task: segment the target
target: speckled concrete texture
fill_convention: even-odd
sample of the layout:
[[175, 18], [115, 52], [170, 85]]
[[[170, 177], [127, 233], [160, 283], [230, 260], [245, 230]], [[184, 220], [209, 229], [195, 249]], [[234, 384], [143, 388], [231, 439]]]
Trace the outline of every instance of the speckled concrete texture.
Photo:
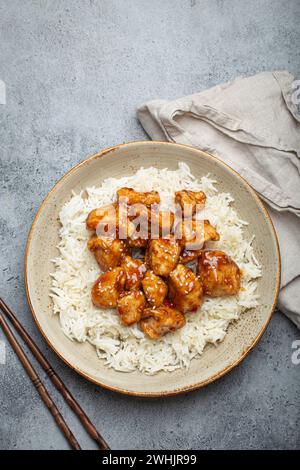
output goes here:
[[[280, 313], [276, 313], [258, 347], [229, 375], [201, 390], [173, 398], [147, 400], [127, 397], [103, 390], [87, 382], [65, 366], [46, 345], [33, 322], [25, 297], [23, 267], [24, 250], [29, 227], [41, 202], [58, 178], [86, 156], [113, 144], [147, 138], [135, 117], [135, 107], [147, 100], [157, 98], [169, 99], [192, 93], [243, 74], [251, 74], [263, 70], [288, 68], [299, 80], [300, 76], [300, 2], [296, 0], [151, 0], [93, 0], [87, 1], [63, 0], [12, 0], [0, 2], [0, 78], [6, 85], [6, 105], [0, 105], [1, 191], [0, 214], [1, 256], [0, 260], [1, 294], [21, 319], [38, 344], [113, 448], [202, 449], [294, 449], [300, 447], [299, 423], [300, 419], [299, 404], [300, 366], [292, 363], [292, 342], [300, 337], [299, 331]], [[69, 448], [4, 337], [0, 331], [0, 340], [6, 344], [6, 365], [0, 364], [0, 448], [5, 449], [61, 449]], [[46, 381], [64, 415], [84, 447], [93, 448], [93, 444], [51, 384]]]

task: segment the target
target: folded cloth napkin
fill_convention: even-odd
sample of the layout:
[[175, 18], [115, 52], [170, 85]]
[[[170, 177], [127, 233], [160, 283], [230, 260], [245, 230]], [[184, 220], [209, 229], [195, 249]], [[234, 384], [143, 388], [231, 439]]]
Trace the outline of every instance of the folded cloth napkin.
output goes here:
[[228, 164], [242, 175], [259, 194], [266, 203], [278, 235], [282, 260], [282, 274], [278, 308], [283, 312], [300, 328], [300, 117], [293, 99], [295, 95], [294, 77], [286, 71], [262, 72], [247, 78], [240, 77], [232, 82], [216, 86], [208, 90], [171, 101], [156, 100], [145, 103], [137, 111], [138, 117], [145, 130], [153, 140], [165, 140], [195, 146], [214, 155]]

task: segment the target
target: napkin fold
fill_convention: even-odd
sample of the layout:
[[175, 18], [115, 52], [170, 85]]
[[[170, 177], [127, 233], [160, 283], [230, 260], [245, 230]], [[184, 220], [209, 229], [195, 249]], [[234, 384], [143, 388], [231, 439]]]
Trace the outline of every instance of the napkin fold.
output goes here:
[[281, 288], [277, 307], [284, 313], [300, 328], [300, 117], [294, 102], [296, 94], [294, 77], [286, 71], [261, 72], [251, 77], [239, 77], [232, 82], [216, 86], [205, 91], [171, 101], [155, 100], [148, 102], [138, 108], [137, 115], [147, 134], [154, 140], [163, 140], [195, 146], [214, 155], [228, 164], [242, 175], [258, 193], [267, 206], [278, 236], [282, 260]]

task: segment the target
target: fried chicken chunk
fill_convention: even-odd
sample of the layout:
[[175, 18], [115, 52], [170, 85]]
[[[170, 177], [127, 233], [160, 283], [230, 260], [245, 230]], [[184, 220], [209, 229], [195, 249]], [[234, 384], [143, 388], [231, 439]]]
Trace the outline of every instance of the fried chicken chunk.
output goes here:
[[240, 277], [241, 277], [239, 268], [233, 260], [222, 251], [211, 251], [204, 251], [200, 254], [197, 267], [200, 280], [203, 286], [204, 294], [213, 297], [232, 295], [237, 294], [240, 288]]
[[93, 235], [88, 242], [88, 248], [93, 252], [96, 259], [100, 267], [104, 271], [113, 268], [119, 265], [122, 258], [128, 251], [126, 243], [122, 240], [107, 238], [101, 238], [96, 235]]
[[111, 204], [92, 210], [89, 214], [86, 221], [86, 225], [89, 230], [96, 230], [98, 225], [100, 222], [104, 222], [108, 223], [116, 219], [116, 206], [115, 204]]
[[178, 242], [173, 238], [165, 239], [162, 238], [150, 240], [146, 256], [146, 260], [149, 267], [153, 270], [154, 274], [162, 276], [166, 278], [175, 267], [179, 259], [181, 248]]
[[146, 272], [146, 266], [144, 262], [138, 259], [135, 259], [129, 256], [125, 256], [120, 266], [124, 269], [126, 276], [126, 282], [125, 287], [127, 290], [138, 289], [140, 286], [143, 278]]
[[89, 230], [93, 230], [97, 232], [97, 235], [101, 237], [124, 239], [131, 236], [135, 228], [127, 216], [126, 208], [122, 207], [122, 211], [119, 204], [115, 203], [92, 210], [89, 214], [86, 221], [86, 225]]
[[149, 338], [154, 340], [158, 339], [169, 332], [174, 331], [181, 328], [185, 325], [185, 318], [183, 314], [177, 310], [166, 306], [161, 306], [157, 308], [148, 308], [144, 309], [142, 316], [142, 320], [140, 322], [140, 326], [142, 330]]
[[174, 221], [174, 213], [169, 211], [160, 211], [159, 214], [159, 227], [161, 232], [164, 233], [165, 231], [171, 233], [173, 227]]
[[204, 243], [210, 240], [217, 241], [221, 238], [220, 237], [216, 230], [210, 223], [208, 220], [183, 220], [177, 224], [175, 231], [176, 238], [184, 249], [190, 251], [202, 250]]
[[169, 284], [169, 296], [171, 300], [174, 304], [180, 311], [184, 313], [190, 311], [195, 311], [202, 305], [203, 299], [203, 291], [202, 286], [199, 280], [192, 270], [181, 264], [178, 264], [177, 266], [170, 274], [168, 282]]
[[133, 291], [127, 292], [122, 293], [117, 303], [118, 312], [120, 316], [121, 320], [124, 325], [129, 326], [140, 321], [143, 311], [146, 305], [146, 301], [143, 293], [137, 289]]
[[165, 238], [169, 237], [172, 232], [174, 223], [174, 219], [175, 217], [173, 212], [167, 211], [156, 211], [152, 210], [150, 215], [151, 219], [151, 232], [152, 238], [160, 237]]
[[139, 237], [135, 238], [136, 237], [129, 237], [127, 241], [129, 247], [132, 248], [146, 248], [148, 244], [148, 239], [143, 238]]
[[124, 290], [126, 280], [126, 276], [124, 271], [121, 267], [117, 267], [102, 274], [101, 274], [94, 284], [92, 288], [92, 301], [95, 306], [101, 308], [113, 308], [117, 307], [117, 302], [121, 292]]
[[189, 250], [183, 249], [183, 250], [180, 256], [179, 263], [183, 264], [187, 264], [192, 262], [197, 259], [201, 251], [202, 250]]
[[186, 190], [182, 190], [175, 193], [175, 202], [180, 205], [186, 217], [187, 215], [191, 216], [195, 214], [197, 208], [201, 209], [205, 206], [206, 197], [205, 193], [201, 191], [197, 192]]
[[129, 236], [127, 241], [129, 246], [135, 248], [144, 248], [147, 246], [150, 235], [150, 231], [151, 211], [145, 204], [137, 203], [131, 206], [128, 206], [128, 219], [133, 229]]
[[167, 211], [159, 211], [157, 206], [152, 206], [151, 209], [142, 204], [138, 204], [129, 207], [128, 214], [129, 219], [132, 225], [135, 229], [128, 239], [129, 246], [134, 247], [146, 247], [148, 242], [152, 238], [156, 238], [160, 237], [165, 238], [169, 237], [172, 232], [174, 221], [174, 213]]
[[126, 201], [128, 205], [139, 204], [141, 203], [147, 206], [160, 203], [160, 197], [158, 191], [144, 192], [138, 192], [131, 188], [124, 187], [117, 191], [117, 195], [118, 201], [123, 200], [121, 201]]
[[167, 294], [168, 289], [167, 285], [160, 277], [156, 275], [151, 271], [147, 271], [143, 280], [142, 281], [142, 285], [147, 301], [150, 305], [154, 307], [158, 307], [163, 304], [164, 301]]

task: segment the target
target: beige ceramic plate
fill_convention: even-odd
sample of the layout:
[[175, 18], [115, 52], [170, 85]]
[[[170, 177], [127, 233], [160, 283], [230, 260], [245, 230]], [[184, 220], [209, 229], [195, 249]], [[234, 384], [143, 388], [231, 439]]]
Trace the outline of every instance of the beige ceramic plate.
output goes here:
[[[25, 259], [25, 277], [28, 300], [35, 320], [40, 330], [51, 347], [69, 366], [94, 383], [116, 391], [133, 395], [152, 396], [172, 395], [201, 387], [224, 375], [240, 362], [258, 342], [269, 322], [277, 300], [280, 278], [280, 258], [277, 240], [272, 223], [262, 203], [251, 188], [237, 173], [210, 155], [191, 147], [175, 144], [156, 142], [134, 142], [107, 149], [79, 164], [65, 175], [51, 191], [41, 206], [33, 223], [28, 240]], [[176, 169], [179, 161], [185, 161], [190, 167], [193, 174], [198, 178], [209, 173], [217, 180], [219, 190], [231, 192], [235, 200], [235, 206], [241, 218], [249, 222], [249, 236], [255, 234], [255, 252], [263, 268], [263, 276], [259, 283], [258, 291], [261, 296], [261, 306], [244, 314], [238, 321], [230, 326], [224, 341], [216, 347], [209, 345], [201, 357], [192, 361], [191, 367], [187, 370], [180, 370], [170, 373], [160, 373], [154, 376], [146, 376], [139, 373], [121, 373], [108, 368], [97, 357], [94, 348], [88, 344], [72, 342], [64, 336], [60, 328], [58, 318], [51, 315], [51, 301], [49, 297], [50, 283], [49, 273], [54, 269], [51, 260], [57, 256], [58, 232], [59, 228], [58, 215], [61, 207], [70, 197], [72, 190], [78, 192], [88, 186], [99, 185], [107, 177], [120, 177], [131, 174], [141, 167], [154, 166], [160, 168]]]

